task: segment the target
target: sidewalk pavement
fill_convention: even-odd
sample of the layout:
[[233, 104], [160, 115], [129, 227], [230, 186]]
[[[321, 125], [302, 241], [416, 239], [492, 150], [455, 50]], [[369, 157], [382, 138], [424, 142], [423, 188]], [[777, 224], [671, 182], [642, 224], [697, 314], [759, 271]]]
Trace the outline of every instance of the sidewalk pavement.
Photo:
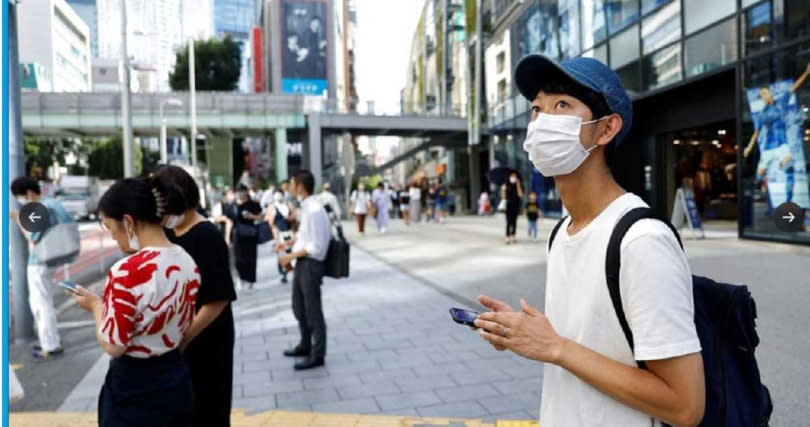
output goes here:
[[[300, 372], [292, 370], [293, 360], [282, 356], [282, 351], [295, 345], [299, 339], [297, 324], [291, 311], [290, 286], [278, 284], [275, 260], [268, 247], [260, 247], [259, 282], [254, 290], [241, 292], [234, 306], [237, 336], [234, 371], [234, 406], [250, 415], [270, 411], [274, 414], [296, 411], [345, 414], [387, 414], [415, 420], [425, 417], [479, 419], [490, 423], [496, 420], [537, 420], [542, 375], [539, 365], [510, 354], [495, 351], [474, 332], [452, 322], [447, 309], [462, 304], [353, 246], [351, 278], [342, 280], [327, 279], [323, 286], [323, 304], [328, 327], [326, 367]], [[96, 399], [106, 371], [107, 360], [90, 336], [85, 344], [95, 356], [92, 363], [76, 367], [84, 374], [55, 407], [45, 410], [57, 410], [66, 416], [78, 412], [92, 418], [96, 408]], [[50, 373], [56, 382], [63, 375], [62, 370]], [[420, 424], [448, 425], [432, 420]]]
[[[807, 426], [806, 416], [810, 408], [810, 382], [796, 379], [810, 377], [810, 367], [807, 363], [810, 346], [806, 328], [810, 321], [810, 290], [808, 276], [809, 247], [738, 239], [734, 228], [708, 223], [706, 240], [692, 240], [687, 229], [681, 232], [687, 255], [693, 274], [710, 277], [718, 281], [748, 286], [758, 305], [757, 331], [761, 342], [756, 352], [763, 381], [772, 393], [775, 409], [770, 426]], [[389, 233], [384, 235], [376, 232], [373, 222], [367, 225], [365, 238], [356, 234], [356, 226], [347, 222], [344, 227], [350, 239], [360, 248], [456, 300], [467, 301], [474, 306], [477, 294], [485, 293], [517, 306], [521, 297], [542, 310], [544, 306], [547, 236], [557, 220], [547, 219], [540, 221], [539, 240], [528, 239], [525, 218], [519, 218], [517, 233], [519, 245], [504, 245], [505, 218], [501, 215], [482, 217], [449, 217], [445, 224], [419, 224], [408, 228], [400, 220], [392, 220]]]

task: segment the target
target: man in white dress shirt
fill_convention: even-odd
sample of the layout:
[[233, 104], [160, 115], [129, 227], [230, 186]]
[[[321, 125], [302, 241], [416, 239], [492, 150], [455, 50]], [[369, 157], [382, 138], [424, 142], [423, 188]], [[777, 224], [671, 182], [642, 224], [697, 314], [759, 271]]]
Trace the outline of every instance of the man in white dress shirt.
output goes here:
[[323, 366], [326, 350], [326, 326], [321, 303], [321, 286], [325, 272], [325, 261], [331, 236], [331, 225], [325, 209], [313, 194], [315, 181], [312, 173], [307, 170], [301, 170], [292, 177], [290, 188], [292, 197], [297, 197], [301, 204], [298, 212], [300, 224], [296, 238], [280, 245], [276, 251], [281, 251], [292, 245], [292, 252], [281, 256], [279, 261], [283, 268], [290, 269], [295, 259], [292, 300], [292, 308], [299, 325], [301, 340], [297, 346], [284, 352], [285, 357], [306, 357], [294, 365], [295, 370], [303, 370]]

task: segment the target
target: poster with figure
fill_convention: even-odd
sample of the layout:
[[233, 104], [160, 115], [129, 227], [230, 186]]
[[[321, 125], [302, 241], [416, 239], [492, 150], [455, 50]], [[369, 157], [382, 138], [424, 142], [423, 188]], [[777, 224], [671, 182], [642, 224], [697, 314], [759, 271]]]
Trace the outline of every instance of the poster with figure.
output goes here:
[[322, 95], [327, 89], [327, 42], [326, 9], [325, 3], [318, 1], [299, 1], [287, 0], [282, 3], [282, 92], [315, 95]]
[[808, 184], [806, 158], [802, 140], [804, 113], [797, 103], [795, 92], [807, 76], [807, 71], [795, 83], [793, 79], [784, 80], [767, 85], [748, 88], [746, 94], [754, 125], [754, 132], [744, 152], [744, 157], [749, 157], [755, 146], [759, 149], [759, 161], [756, 167], [756, 183], [767, 192], [770, 208], [774, 209], [785, 202], [793, 202], [805, 209], [810, 209], [810, 188]]

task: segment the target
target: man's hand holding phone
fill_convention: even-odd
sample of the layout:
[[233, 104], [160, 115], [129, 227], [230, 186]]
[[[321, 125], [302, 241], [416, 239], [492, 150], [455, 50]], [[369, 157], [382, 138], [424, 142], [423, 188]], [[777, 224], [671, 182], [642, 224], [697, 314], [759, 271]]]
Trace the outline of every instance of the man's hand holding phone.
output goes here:
[[[494, 299], [488, 296], [482, 294], [478, 296], [478, 302], [482, 305], [490, 309], [491, 312], [515, 312], [516, 310], [509, 305], [502, 301]], [[492, 344], [497, 351], [503, 351], [507, 348], [500, 346]], [[473, 326], [473, 330], [477, 330], [477, 327]]]

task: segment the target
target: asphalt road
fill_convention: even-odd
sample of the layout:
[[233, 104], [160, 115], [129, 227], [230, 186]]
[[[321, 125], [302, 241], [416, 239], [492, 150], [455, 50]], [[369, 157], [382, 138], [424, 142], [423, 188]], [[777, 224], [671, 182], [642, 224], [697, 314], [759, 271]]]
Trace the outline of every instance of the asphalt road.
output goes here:
[[[720, 237], [699, 241], [685, 240], [686, 250], [693, 273], [710, 277], [718, 281], [748, 285], [758, 305], [757, 330], [761, 340], [757, 355], [764, 383], [770, 387], [775, 406], [771, 426], [805, 426], [810, 408], [810, 367], [806, 362], [810, 353], [810, 336], [807, 331], [810, 316], [810, 248], [790, 245], [739, 240], [729, 232], [712, 233]], [[445, 224], [425, 224], [408, 228], [395, 220], [388, 235], [380, 235], [373, 230], [373, 222], [367, 225], [367, 236], [359, 237], [355, 232], [354, 225], [347, 222], [345, 227], [354, 243], [378, 257], [441, 290], [461, 302], [472, 302], [478, 294], [485, 293], [516, 305], [521, 297], [539, 307], [544, 307], [546, 246], [545, 239], [555, 221], [542, 221], [539, 233], [541, 240], [533, 241], [526, 238], [525, 220], [519, 220], [518, 237], [523, 239], [518, 245], [506, 246], [503, 242], [504, 219], [500, 217], [460, 217], [451, 219]]]

